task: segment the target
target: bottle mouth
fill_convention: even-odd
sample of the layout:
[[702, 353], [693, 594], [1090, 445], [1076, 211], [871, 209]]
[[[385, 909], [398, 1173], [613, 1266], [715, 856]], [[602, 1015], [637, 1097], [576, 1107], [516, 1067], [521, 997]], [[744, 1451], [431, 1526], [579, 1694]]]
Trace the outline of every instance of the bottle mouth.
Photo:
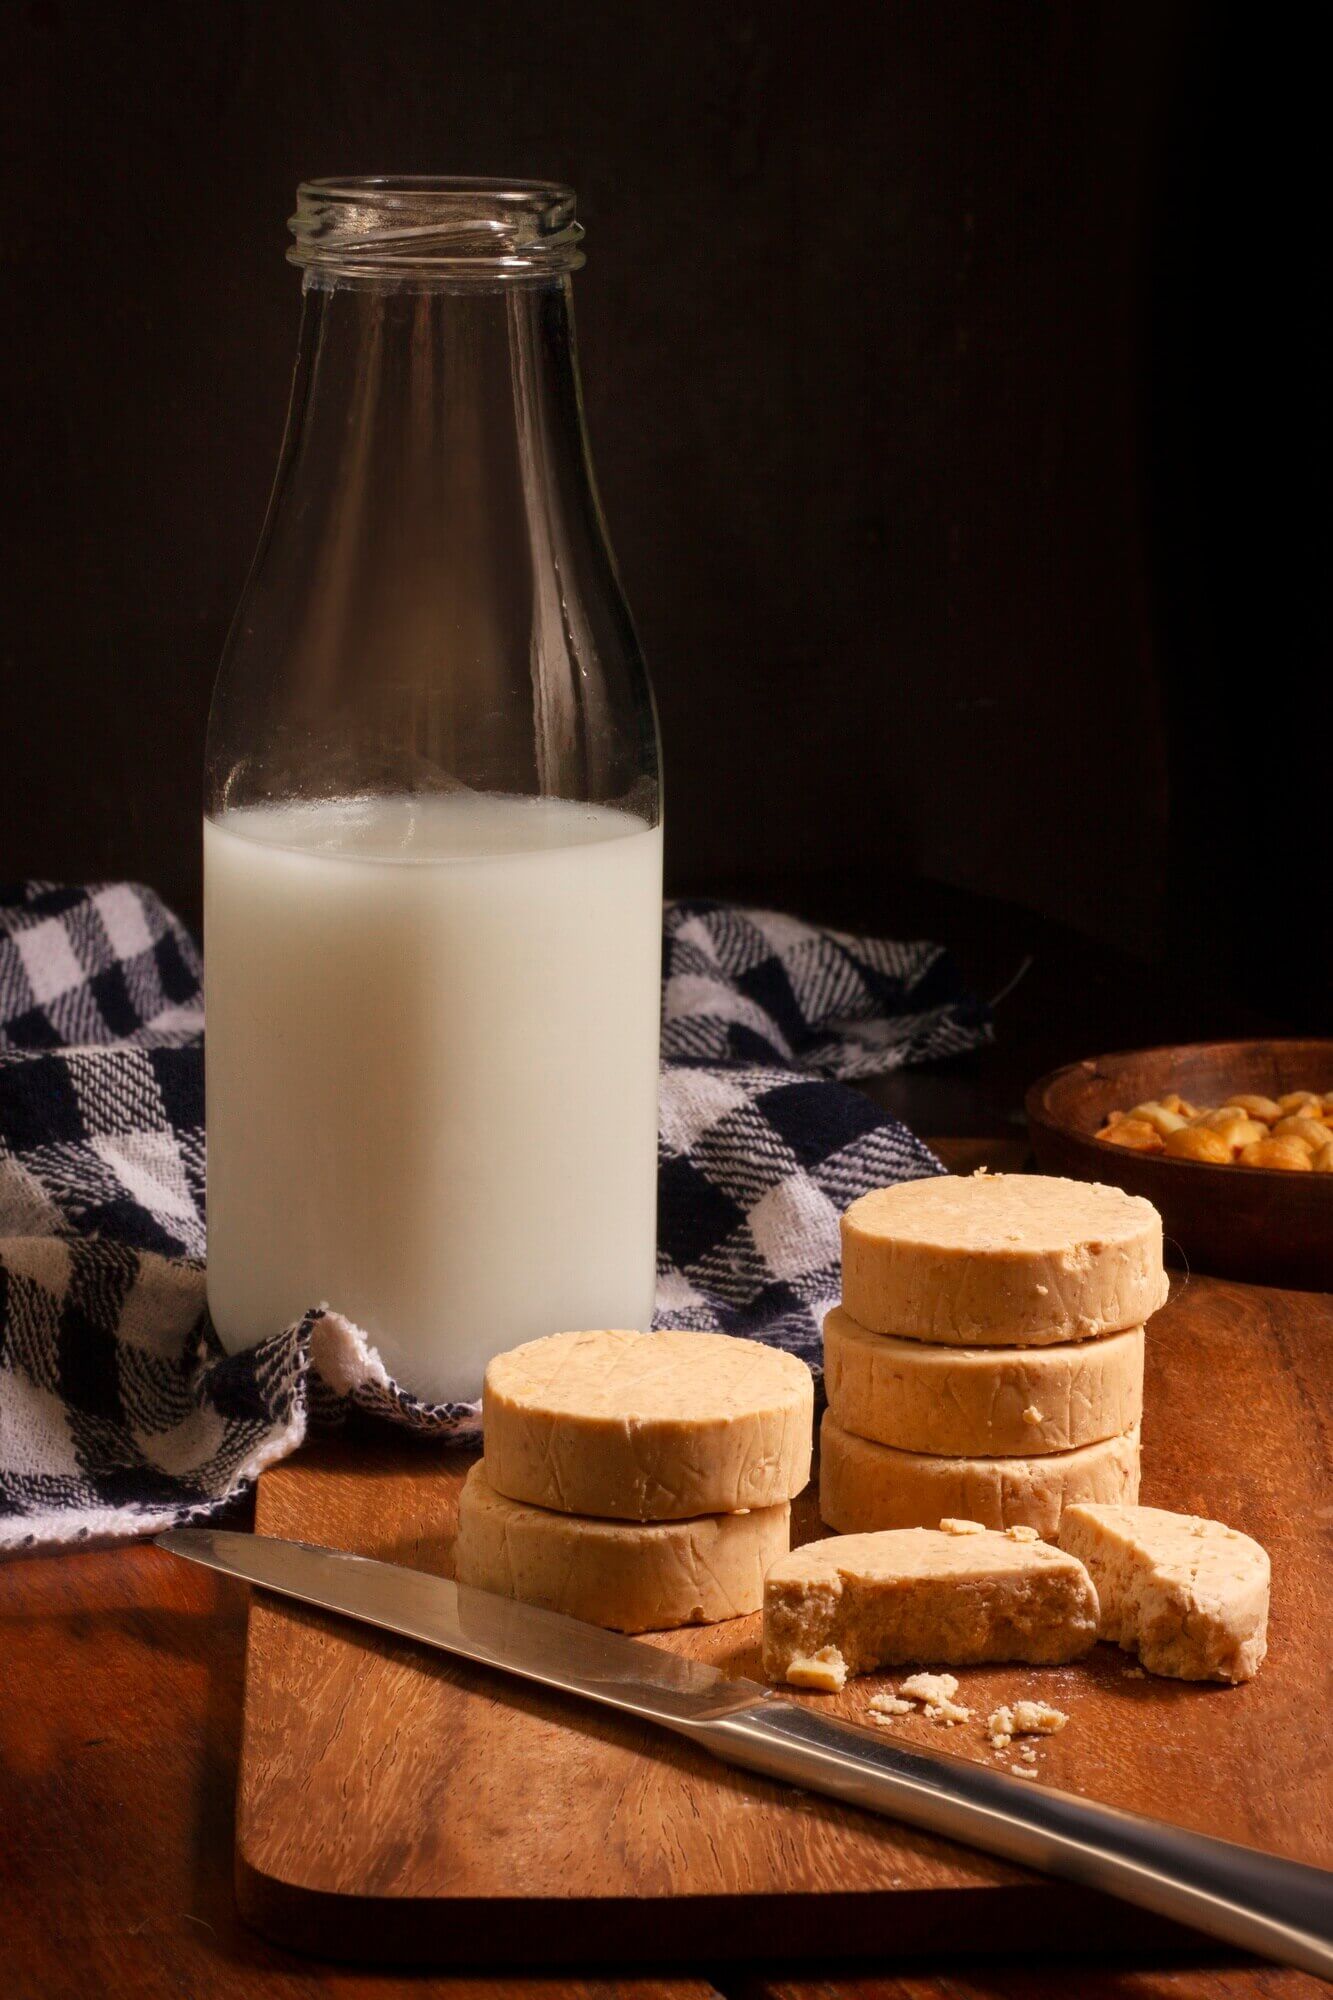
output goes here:
[[295, 239], [286, 256], [311, 274], [353, 277], [405, 277], [503, 280], [548, 277], [578, 269], [584, 261], [573, 189], [556, 183], [425, 176], [327, 177], [300, 183], [290, 228]]

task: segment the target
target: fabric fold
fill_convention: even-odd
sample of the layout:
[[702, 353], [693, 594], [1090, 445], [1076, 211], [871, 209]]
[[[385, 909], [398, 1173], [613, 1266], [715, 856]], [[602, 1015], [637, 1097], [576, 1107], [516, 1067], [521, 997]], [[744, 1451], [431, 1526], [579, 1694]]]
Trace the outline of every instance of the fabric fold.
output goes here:
[[[205, 1308], [202, 964], [190, 936], [151, 890], [127, 882], [72, 888], [28, 882], [0, 892], [0, 1549], [13, 1551], [149, 1533], [219, 1513], [308, 1432], [357, 1412], [455, 1444], [479, 1438], [478, 1405], [423, 1403], [390, 1379], [369, 1336], [324, 1303], [240, 1356], [223, 1353]], [[709, 1327], [775, 1343], [817, 1365], [822, 1315], [838, 1296], [838, 1213], [866, 1188], [942, 1171], [930, 1150], [849, 1083], [977, 1047], [992, 1035], [988, 1012], [964, 992], [938, 945], [859, 939], [772, 913], [695, 900], [666, 905], [664, 932], [657, 1326]]]

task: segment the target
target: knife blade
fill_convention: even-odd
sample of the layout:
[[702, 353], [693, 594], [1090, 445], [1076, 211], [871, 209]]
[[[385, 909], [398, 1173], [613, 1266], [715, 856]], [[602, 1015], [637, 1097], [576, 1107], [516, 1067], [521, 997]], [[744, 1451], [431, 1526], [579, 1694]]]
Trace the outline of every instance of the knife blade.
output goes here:
[[565, 1616], [404, 1567], [293, 1541], [215, 1529], [180, 1529], [156, 1537], [163, 1550], [277, 1593], [546, 1687], [664, 1726], [731, 1764], [894, 1818], [1131, 1902], [1226, 1942], [1327, 1979], [1333, 1978], [1333, 1873], [1042, 1786], [1038, 1788], [969, 1759], [895, 1742], [881, 1732], [807, 1710], [751, 1680], [729, 1678], [710, 1666]]

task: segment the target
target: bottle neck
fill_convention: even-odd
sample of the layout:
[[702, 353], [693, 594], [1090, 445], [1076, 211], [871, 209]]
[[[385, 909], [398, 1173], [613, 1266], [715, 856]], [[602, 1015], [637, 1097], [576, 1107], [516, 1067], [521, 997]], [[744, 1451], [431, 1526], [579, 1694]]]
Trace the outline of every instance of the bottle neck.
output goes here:
[[447, 629], [455, 674], [494, 656], [525, 595], [539, 617], [543, 572], [552, 562], [550, 515], [586, 509], [587, 466], [574, 370], [569, 282], [507, 286], [322, 283], [309, 286], [288, 449], [288, 478], [300, 492], [311, 542], [309, 574], [314, 607], [306, 642], [318, 653], [376, 650], [407, 680], [427, 675]]
[[[449, 786], [610, 802], [629, 800], [655, 820], [656, 733], [650, 694], [600, 518], [584, 436], [568, 274], [504, 283], [363, 277], [346, 282], [321, 271], [308, 285], [288, 429], [265, 531], [219, 683], [210, 753], [210, 796], [227, 804], [238, 797], [229, 693], [281, 663], [281, 703], [258, 765], [252, 752], [240, 790], [285, 797], [317, 781], [321, 793]], [[652, 801], [641, 801], [643, 773], [652, 773]]]

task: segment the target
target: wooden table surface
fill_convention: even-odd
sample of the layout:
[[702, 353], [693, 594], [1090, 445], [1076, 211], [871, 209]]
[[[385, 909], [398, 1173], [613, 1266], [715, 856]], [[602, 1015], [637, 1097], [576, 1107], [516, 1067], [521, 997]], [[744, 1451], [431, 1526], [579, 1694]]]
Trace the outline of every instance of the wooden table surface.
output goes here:
[[[713, 2000], [1074, 2000], [1306, 2000], [1329, 1990], [1305, 1975], [1249, 1964], [1205, 1950], [1186, 1961], [1133, 1964], [985, 1963], [983, 1938], [961, 1939], [957, 1966], [893, 1969], [891, 1939], [879, 1970], [818, 1973], [700, 1968], [697, 1977], [653, 1977], [651, 1969], [614, 1978], [488, 1979], [350, 1970], [287, 1954], [249, 1935], [236, 1918], [232, 1893], [233, 1805], [240, 1719], [246, 1604], [245, 1589], [139, 1544], [0, 1565], [0, 1993], [4, 2000], [222, 2000], [324, 2000]], [[1014, 1147], [982, 1142], [947, 1147], [951, 1166], [1014, 1164]]]

